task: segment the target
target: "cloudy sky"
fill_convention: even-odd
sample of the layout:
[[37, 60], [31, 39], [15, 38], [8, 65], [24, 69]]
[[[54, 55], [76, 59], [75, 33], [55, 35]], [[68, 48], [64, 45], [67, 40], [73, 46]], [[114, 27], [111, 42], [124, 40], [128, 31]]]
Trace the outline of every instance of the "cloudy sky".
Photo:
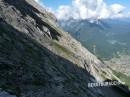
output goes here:
[[51, 11], [56, 15], [58, 19], [67, 19], [71, 18], [76, 19], [99, 19], [116, 18], [123, 18], [130, 17], [130, 0], [34, 0], [36, 1], [41, 5], [45, 7]]

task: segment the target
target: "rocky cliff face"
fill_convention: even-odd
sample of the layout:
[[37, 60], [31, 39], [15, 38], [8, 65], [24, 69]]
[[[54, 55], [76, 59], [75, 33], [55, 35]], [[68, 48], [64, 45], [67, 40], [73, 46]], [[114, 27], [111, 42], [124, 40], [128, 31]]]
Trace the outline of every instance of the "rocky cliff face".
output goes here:
[[[77, 41], [66, 32], [66, 33], [61, 29], [57, 25], [55, 16], [48, 12], [42, 8], [32, 0], [0, 0], [0, 88], [9, 93], [16, 96], [21, 97], [107, 97], [107, 95], [102, 91], [106, 89], [96, 88], [88, 88], [88, 82], [95, 82], [98, 80], [102, 81], [104, 77], [100, 76], [100, 71], [107, 67], [87, 50]], [[113, 76], [109, 70], [105, 70], [108, 79]], [[11, 95], [8, 97], [12, 97]]]

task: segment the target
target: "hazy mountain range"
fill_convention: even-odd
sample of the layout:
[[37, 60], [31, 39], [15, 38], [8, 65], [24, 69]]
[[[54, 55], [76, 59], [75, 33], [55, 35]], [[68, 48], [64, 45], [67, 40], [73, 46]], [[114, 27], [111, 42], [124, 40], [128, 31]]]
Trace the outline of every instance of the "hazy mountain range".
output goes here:
[[111, 19], [93, 20], [76, 20], [72, 19], [66, 20], [60, 20], [59, 23], [65, 31], [69, 32], [70, 34], [78, 40], [87, 48], [93, 53], [94, 53], [98, 56], [105, 59], [109, 59], [120, 54], [126, 54], [130, 53], [130, 44], [129, 46], [130, 37], [129, 39], [130, 33], [130, 18], [124, 18], [126, 19], [120, 18], [118, 19]]

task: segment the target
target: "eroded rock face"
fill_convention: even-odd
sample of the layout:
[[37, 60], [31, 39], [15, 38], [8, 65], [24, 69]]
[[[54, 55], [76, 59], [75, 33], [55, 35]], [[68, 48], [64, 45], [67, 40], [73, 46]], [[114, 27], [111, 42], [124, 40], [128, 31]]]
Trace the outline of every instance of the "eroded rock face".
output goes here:
[[43, 9], [37, 4], [32, 0], [0, 0], [0, 87], [10, 93], [22, 97], [100, 97], [104, 95], [103, 90], [99, 88], [88, 88], [88, 82], [95, 82], [98, 80], [102, 80], [102, 77], [99, 76], [96, 70], [100, 70], [100, 69], [105, 67], [103, 63], [99, 60], [87, 50], [77, 41], [72, 37], [57, 26], [56, 20], [54, 16]]

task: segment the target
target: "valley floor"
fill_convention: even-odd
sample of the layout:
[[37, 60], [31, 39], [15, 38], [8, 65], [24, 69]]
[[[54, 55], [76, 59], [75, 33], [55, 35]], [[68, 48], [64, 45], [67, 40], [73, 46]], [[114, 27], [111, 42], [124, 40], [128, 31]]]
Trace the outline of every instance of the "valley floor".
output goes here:
[[112, 69], [118, 71], [116, 72], [120, 72], [128, 76], [130, 76], [130, 55], [121, 55], [120, 58], [112, 58], [111, 60], [107, 61], [104, 62], [110, 67], [112, 67]]
[[129, 84], [130, 80], [130, 56], [128, 55], [123, 55], [118, 58], [114, 58], [108, 61], [105, 61], [106, 64], [111, 68], [113, 73], [120, 79], [121, 79], [121, 81], [125, 82], [125, 83], [129, 88], [130, 86], [130, 82]]

